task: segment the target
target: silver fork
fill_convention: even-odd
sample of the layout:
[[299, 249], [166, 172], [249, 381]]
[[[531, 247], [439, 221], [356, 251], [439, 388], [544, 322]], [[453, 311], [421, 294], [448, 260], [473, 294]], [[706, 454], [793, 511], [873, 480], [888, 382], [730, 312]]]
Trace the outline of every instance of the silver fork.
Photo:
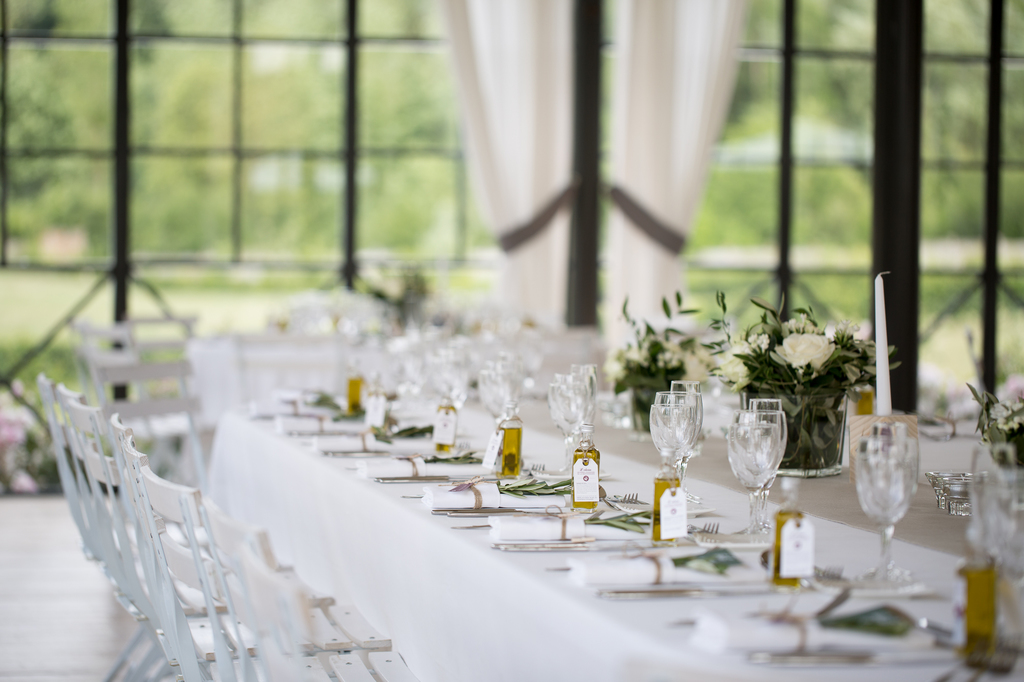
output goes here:
[[545, 463], [534, 463], [529, 466], [529, 471], [536, 473], [541, 473], [545, 471]]
[[712, 522], [711, 523], [707, 523], [701, 528], [696, 530], [696, 532], [709, 535], [713, 535], [718, 534], [719, 528], [719, 522]]
[[815, 577], [820, 581], [838, 581], [842, 579], [843, 570], [843, 566], [828, 566], [815, 569]]

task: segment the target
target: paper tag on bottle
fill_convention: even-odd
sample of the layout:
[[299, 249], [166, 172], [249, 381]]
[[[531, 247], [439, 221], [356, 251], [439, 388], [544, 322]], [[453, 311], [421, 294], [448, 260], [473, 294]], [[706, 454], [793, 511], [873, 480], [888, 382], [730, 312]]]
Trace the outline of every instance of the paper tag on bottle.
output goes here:
[[673, 539], [686, 536], [688, 527], [686, 495], [681, 486], [667, 488], [660, 498], [660, 536], [662, 540]]
[[573, 498], [575, 502], [596, 502], [600, 501], [599, 492], [599, 466], [597, 461], [591, 458], [581, 458], [573, 464]]
[[387, 398], [383, 395], [374, 395], [367, 398], [365, 406], [365, 426], [372, 427], [383, 428], [385, 424], [387, 408]]
[[433, 443], [444, 445], [454, 445], [456, 440], [457, 416], [454, 412], [439, 411], [435, 419], [433, 433]]
[[501, 429], [497, 429], [490, 437], [482, 462], [482, 466], [486, 469], [493, 469], [497, 466], [497, 461], [501, 454], [505, 432]]
[[814, 575], [814, 531], [813, 526], [809, 520], [805, 518], [799, 521], [795, 519], [787, 520], [781, 529], [779, 573], [780, 578], [797, 578], [810, 577]]

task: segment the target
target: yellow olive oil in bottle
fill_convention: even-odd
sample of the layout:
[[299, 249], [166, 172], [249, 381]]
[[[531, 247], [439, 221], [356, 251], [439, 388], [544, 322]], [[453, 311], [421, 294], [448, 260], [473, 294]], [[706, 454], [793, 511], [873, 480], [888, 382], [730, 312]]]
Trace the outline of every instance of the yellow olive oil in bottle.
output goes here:
[[591, 510], [595, 509], [600, 499], [599, 490], [599, 480], [600, 452], [596, 448], [593, 442], [593, 425], [584, 423], [581, 427], [581, 442], [573, 454], [572, 477], [572, 507], [576, 509]]
[[505, 405], [505, 416], [499, 427], [503, 434], [499, 478], [517, 478], [520, 474], [522, 462], [522, 435], [523, 423], [518, 414], [518, 403], [514, 400], [508, 400]]
[[957, 646], [957, 653], [964, 658], [970, 658], [972, 654], [979, 654], [980, 663], [994, 651], [996, 642], [996, 598], [998, 575], [995, 563], [982, 548], [980, 525], [972, 521], [967, 531], [969, 555], [959, 563], [954, 594], [954, 641]]
[[457, 410], [450, 400], [446, 399], [439, 405], [435, 419], [433, 434], [433, 440], [437, 452], [449, 452], [453, 450], [456, 442], [457, 418]]
[[347, 395], [348, 411], [349, 415], [358, 413], [363, 410], [362, 401], [362, 393], [364, 380], [361, 373], [354, 365], [350, 365], [349, 368], [347, 384]]
[[[681, 488], [678, 469], [671, 464], [667, 456], [663, 456], [661, 466], [654, 480], [654, 506], [652, 516], [652, 541], [655, 546], [666, 546], [675, 544], [675, 538], [685, 535], [685, 491]], [[681, 506], [683, 531], [680, 535], [673, 531], [663, 533], [663, 514], [675, 514]], [[681, 505], [662, 505], [663, 500], [675, 500], [678, 495]], [[666, 518], [665, 527], [677, 525]]]
[[813, 576], [813, 530], [810, 523], [798, 509], [797, 504], [799, 478], [782, 477], [780, 484], [783, 496], [781, 507], [775, 516], [775, 535], [772, 559], [772, 583], [776, 588], [789, 589], [799, 589], [801, 578]]

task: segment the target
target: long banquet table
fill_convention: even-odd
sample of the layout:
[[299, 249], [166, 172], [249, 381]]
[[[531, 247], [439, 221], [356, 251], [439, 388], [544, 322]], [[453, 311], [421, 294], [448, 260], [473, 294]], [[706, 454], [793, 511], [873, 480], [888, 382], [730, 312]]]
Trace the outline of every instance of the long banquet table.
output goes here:
[[[486, 521], [431, 515], [420, 500], [405, 498], [420, 493], [424, 484], [380, 484], [355, 476], [353, 460], [316, 454], [299, 439], [274, 434], [272, 424], [228, 412], [219, 421], [213, 450], [210, 494], [228, 512], [269, 529], [275, 551], [315, 588], [357, 606], [373, 625], [391, 637], [412, 671], [424, 682], [683, 680], [698, 676], [718, 680], [865, 679], [933, 680], [954, 664], [949, 652], [937, 650], [927, 660], [891, 667], [770, 668], [749, 663], [741, 652], [711, 654], [688, 645], [693, 628], [674, 624], [706, 609], [738, 618], [760, 608], [783, 609], [793, 597], [785, 595], [608, 602], [569, 580], [564, 568], [568, 556], [595, 556], [599, 553], [510, 553], [494, 550], [486, 530], [452, 528]], [[948, 624], [952, 619], [951, 590], [964, 523], [936, 510], [930, 489], [921, 491], [907, 519], [895, 530], [894, 557], [936, 592], [931, 598], [893, 601], [909, 612]], [[800, 493], [816, 525], [817, 566], [843, 565], [846, 576], [853, 576], [877, 562], [880, 540], [857, 506], [855, 492], [845, 473], [839, 478], [804, 482]], [[748, 497], [723, 475], [724, 442], [711, 438], [690, 468], [688, 488], [718, 510], [706, 519], [720, 522], [723, 532], [745, 527]], [[603, 484], [609, 494], [635, 492], [649, 498], [656, 454], [651, 443], [630, 443], [621, 432], [598, 426], [595, 440], [602, 453]], [[545, 462], [549, 469], [560, 465], [562, 441], [552, 433], [541, 405], [525, 404], [524, 452], [527, 460]], [[460, 435], [479, 447], [494, 423], [489, 417], [467, 406], [460, 416]], [[809, 592], [798, 597], [797, 612], [812, 612], [832, 596]], [[882, 601], [853, 598], [843, 610], [861, 610]], [[969, 441], [946, 446], [945, 458], [956, 460]], [[925, 457], [922, 471], [935, 462]]]

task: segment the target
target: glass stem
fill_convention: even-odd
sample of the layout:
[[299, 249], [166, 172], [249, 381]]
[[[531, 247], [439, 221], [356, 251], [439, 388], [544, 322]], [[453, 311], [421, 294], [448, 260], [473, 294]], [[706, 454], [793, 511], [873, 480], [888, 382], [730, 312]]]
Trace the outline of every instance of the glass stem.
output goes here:
[[769, 490], [766, 486], [758, 490], [756, 494], [757, 498], [756, 523], [761, 530], [769, 530], [768, 516], [767, 511], [767, 502]]
[[689, 458], [683, 453], [678, 452], [674, 455], [678, 460], [677, 466], [680, 480], [680, 488], [685, 495], [686, 489], [686, 471]]
[[573, 432], [569, 432], [565, 437], [565, 462], [564, 471], [571, 472], [572, 468], [572, 462], [575, 449], [575, 440]]
[[752, 491], [749, 493], [750, 511], [750, 522], [747, 531], [749, 533], [756, 533], [758, 528], [758, 521], [759, 491]]
[[886, 525], [881, 532], [881, 555], [878, 569], [879, 577], [883, 578], [888, 575], [889, 570], [892, 565], [891, 552], [891, 544], [894, 533], [894, 525]]

